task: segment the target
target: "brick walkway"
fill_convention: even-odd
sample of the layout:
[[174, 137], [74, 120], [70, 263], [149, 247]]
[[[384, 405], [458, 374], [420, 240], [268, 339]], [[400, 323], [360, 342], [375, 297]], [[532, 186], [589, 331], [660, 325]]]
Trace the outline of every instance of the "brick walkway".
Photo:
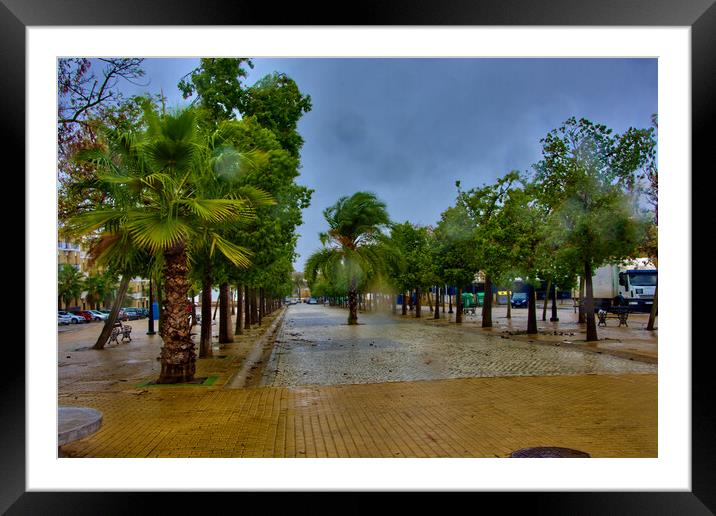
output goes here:
[[[100, 352], [81, 349], [68, 335], [61, 339], [59, 404], [94, 407], [104, 413], [104, 426], [92, 436], [63, 447], [69, 457], [505, 457], [518, 448], [537, 446], [557, 446], [585, 451], [595, 457], [657, 457], [657, 376], [652, 374], [589, 375], [455, 379], [371, 384], [225, 389], [258, 336], [271, 321], [218, 352], [219, 357], [198, 360], [197, 376], [217, 379], [212, 386], [142, 386], [142, 381], [156, 378], [159, 338], [142, 335], [147, 321], [134, 321], [133, 342]], [[97, 333], [98, 327], [81, 330]]]

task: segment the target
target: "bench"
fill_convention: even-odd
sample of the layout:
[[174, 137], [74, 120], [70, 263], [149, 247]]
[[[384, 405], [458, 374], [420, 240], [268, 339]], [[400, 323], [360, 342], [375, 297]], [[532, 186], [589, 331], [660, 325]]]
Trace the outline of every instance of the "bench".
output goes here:
[[124, 325], [120, 323], [114, 326], [110, 336], [109, 343], [119, 343], [117, 339], [121, 334], [121, 341], [127, 339], [131, 341], [131, 335], [132, 327], [129, 325]]
[[606, 310], [601, 309], [597, 312], [598, 320], [599, 318], [598, 326], [606, 326], [606, 319], [610, 318], [614, 318], [619, 320], [619, 326], [623, 325], [628, 326], [627, 320], [630, 312], [628, 307], [613, 307]]

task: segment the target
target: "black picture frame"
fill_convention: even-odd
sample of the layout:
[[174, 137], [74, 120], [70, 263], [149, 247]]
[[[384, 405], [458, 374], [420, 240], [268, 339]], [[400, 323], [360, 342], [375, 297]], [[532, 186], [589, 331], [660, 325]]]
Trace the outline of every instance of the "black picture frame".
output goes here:
[[[433, 2], [368, 0], [336, 12], [321, 4], [296, 3], [279, 6], [266, 2], [204, 0], [198, 3], [179, 0], [104, 2], [96, 0], [0, 0], [0, 88], [5, 149], [25, 148], [25, 93], [25, 28], [30, 26], [175, 25], [191, 26], [208, 25], [372, 25], [615, 26], [690, 26], [692, 41], [692, 169], [713, 167], [707, 159], [709, 143], [715, 141], [716, 41], [716, 7], [713, 0], [607, 0], [575, 3], [569, 0], [509, 0]], [[716, 460], [716, 420], [712, 403], [713, 383], [707, 346], [692, 346], [692, 488], [690, 492], [469, 493], [468, 504], [496, 502], [499, 506], [541, 514], [665, 514], [684, 515], [713, 514], [716, 510]], [[233, 493], [207, 493], [201, 498], [194, 493], [64, 492], [25, 492], [25, 349], [16, 342], [4, 342], [6, 366], [1, 381], [0, 510], [9, 514], [135, 514], [153, 511], [150, 502], [159, 499], [163, 505], [161, 514], [197, 512], [192, 508], [205, 506], [208, 494], [212, 506], [221, 507]], [[379, 494], [353, 492], [340, 499], [340, 509], [331, 503], [308, 506], [305, 493], [289, 493], [282, 502], [294, 512], [352, 514], [380, 512]], [[243, 503], [264, 503], [268, 493], [236, 493]], [[424, 493], [411, 493], [410, 502], [428, 508]], [[682, 342], [670, 342], [666, 345], [691, 346], [692, 336], [685, 334]], [[693, 305], [692, 322], [705, 310]], [[462, 502], [459, 493], [449, 504], [457, 508]], [[24, 180], [18, 183], [24, 192]]]

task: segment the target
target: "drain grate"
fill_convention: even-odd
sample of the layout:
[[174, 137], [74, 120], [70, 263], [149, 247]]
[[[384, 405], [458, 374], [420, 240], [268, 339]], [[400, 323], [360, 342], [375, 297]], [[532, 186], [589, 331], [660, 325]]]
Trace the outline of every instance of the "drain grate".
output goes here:
[[529, 448], [523, 448], [514, 452], [509, 456], [512, 458], [588, 458], [592, 457], [588, 453], [573, 449], [558, 447], [533, 447]]

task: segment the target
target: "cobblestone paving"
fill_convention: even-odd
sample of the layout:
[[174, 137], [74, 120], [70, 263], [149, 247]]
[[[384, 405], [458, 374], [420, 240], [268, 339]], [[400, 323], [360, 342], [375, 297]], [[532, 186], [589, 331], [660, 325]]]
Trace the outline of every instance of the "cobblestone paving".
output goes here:
[[656, 365], [603, 354], [589, 353], [573, 349], [539, 345], [493, 335], [476, 334], [451, 326], [433, 326], [380, 314], [360, 314], [359, 320], [366, 323], [351, 327], [345, 324], [346, 311], [334, 308], [303, 304], [290, 306], [262, 379], [261, 385], [282, 386], [369, 383], [475, 377], [571, 375], [588, 374], [656, 374]]

